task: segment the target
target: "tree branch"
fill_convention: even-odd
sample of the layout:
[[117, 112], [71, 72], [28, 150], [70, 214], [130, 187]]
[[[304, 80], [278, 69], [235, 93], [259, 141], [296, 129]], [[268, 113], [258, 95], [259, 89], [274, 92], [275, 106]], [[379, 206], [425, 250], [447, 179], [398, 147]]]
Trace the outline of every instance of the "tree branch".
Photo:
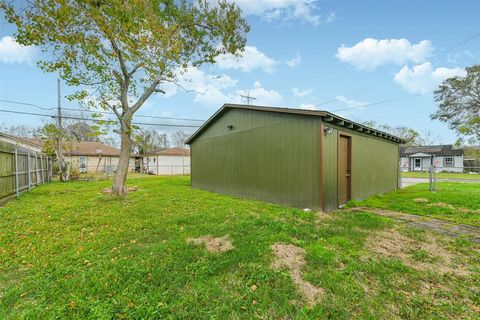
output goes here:
[[144, 92], [137, 101], [129, 110], [130, 110], [132, 114], [136, 112], [150, 96], [152, 93], [158, 91], [157, 87], [160, 82], [162, 78], [159, 75], [152, 83]]
[[135, 72], [144, 65], [142, 61], [141, 63], [137, 64], [128, 74], [129, 77], [132, 77]]

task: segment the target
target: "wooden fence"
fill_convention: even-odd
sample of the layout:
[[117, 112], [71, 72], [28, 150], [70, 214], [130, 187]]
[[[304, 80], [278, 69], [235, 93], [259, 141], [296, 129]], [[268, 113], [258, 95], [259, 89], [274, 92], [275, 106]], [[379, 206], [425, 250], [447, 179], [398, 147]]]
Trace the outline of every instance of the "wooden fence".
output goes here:
[[16, 196], [18, 197], [22, 192], [27, 191], [34, 187], [51, 180], [52, 176], [52, 163], [51, 159], [40, 153], [7, 143], [0, 141], [0, 204], [3, 204], [11, 198]]

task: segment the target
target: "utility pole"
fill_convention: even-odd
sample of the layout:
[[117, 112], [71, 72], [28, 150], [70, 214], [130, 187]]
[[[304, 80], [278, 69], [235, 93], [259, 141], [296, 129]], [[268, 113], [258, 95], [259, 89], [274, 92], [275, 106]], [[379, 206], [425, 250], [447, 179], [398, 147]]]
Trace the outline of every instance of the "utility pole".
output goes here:
[[61, 104], [60, 82], [60, 81], [59, 77], [57, 80], [57, 107], [58, 105], [57, 112], [57, 129], [58, 133], [57, 134], [58, 148], [57, 152], [58, 156], [58, 163], [60, 179], [62, 181], [64, 181], [63, 170], [63, 157], [62, 136], [62, 131]]
[[253, 100], [257, 100], [255, 99], [257, 98], [250, 96], [250, 93], [248, 91], [246, 95], [240, 95], [241, 98], [245, 100], [246, 100], [248, 106], [249, 104], [250, 106], [250, 102]]

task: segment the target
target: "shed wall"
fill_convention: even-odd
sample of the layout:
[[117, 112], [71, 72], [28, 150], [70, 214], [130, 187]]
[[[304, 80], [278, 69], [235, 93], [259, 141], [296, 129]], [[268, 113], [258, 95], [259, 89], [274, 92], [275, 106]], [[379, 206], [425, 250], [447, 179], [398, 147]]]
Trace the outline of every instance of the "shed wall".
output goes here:
[[[239, 109], [233, 109], [227, 111], [214, 122], [191, 144], [192, 159], [192, 186], [211, 191], [295, 206], [316, 208], [320, 206], [319, 173], [319, 130], [321, 122], [317, 118], [309, 116], [262, 112]], [[233, 125], [233, 129], [228, 129], [227, 125]]]
[[364, 199], [375, 194], [388, 192], [394, 190], [398, 187], [398, 144], [389, 141], [364, 134], [342, 128], [341, 129], [329, 123], [324, 123], [324, 125], [332, 128], [332, 133], [328, 135], [324, 136], [325, 146], [324, 156], [325, 174], [325, 210], [329, 211], [338, 208], [338, 178], [337, 174], [338, 154], [338, 138], [339, 132], [344, 132], [352, 135], [352, 157], [351, 180], [351, 196], [353, 200], [357, 200]]

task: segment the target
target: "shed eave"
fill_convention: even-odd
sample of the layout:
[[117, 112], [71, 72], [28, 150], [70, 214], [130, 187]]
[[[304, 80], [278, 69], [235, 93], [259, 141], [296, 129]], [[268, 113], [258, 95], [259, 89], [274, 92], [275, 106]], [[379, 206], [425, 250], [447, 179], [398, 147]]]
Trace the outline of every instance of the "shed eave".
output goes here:
[[249, 105], [231, 104], [225, 104], [216, 112], [196, 131], [186, 140], [186, 144], [191, 144], [213, 121], [227, 109], [241, 109], [271, 112], [287, 113], [320, 117], [322, 121], [349, 129], [361, 132], [387, 140], [401, 144], [406, 142], [402, 139], [382, 131], [374, 129], [341, 117], [327, 111], [307, 110], [303, 109], [283, 108]]

